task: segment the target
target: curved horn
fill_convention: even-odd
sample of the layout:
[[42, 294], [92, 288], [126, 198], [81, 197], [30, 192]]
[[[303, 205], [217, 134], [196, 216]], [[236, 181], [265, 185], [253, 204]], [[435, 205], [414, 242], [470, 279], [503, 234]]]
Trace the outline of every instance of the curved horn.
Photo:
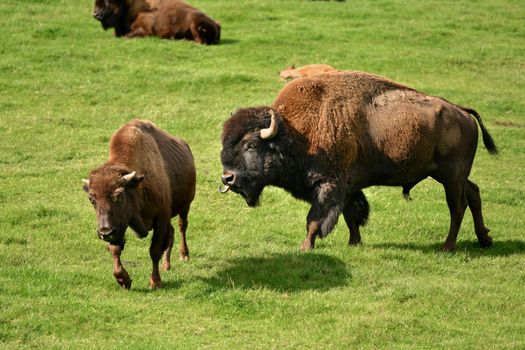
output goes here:
[[277, 134], [278, 128], [276, 117], [273, 110], [271, 109], [269, 110], [271, 117], [271, 123], [269, 128], [261, 129], [260, 134], [261, 138], [266, 140], [272, 138]]
[[130, 173], [123, 176], [122, 179], [123, 184], [127, 184], [128, 183], [136, 176], [136, 172], [134, 171]]

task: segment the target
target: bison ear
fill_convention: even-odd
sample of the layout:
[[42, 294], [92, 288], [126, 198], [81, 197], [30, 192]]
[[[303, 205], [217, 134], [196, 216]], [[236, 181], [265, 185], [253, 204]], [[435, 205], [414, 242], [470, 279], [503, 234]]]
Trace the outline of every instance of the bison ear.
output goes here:
[[127, 174], [122, 177], [121, 183], [124, 188], [135, 188], [144, 180], [144, 176], [142, 175], [137, 175], [135, 171], [131, 172], [132, 173]]
[[82, 179], [83, 186], [82, 187], [85, 192], [89, 192], [89, 180], [85, 179]]

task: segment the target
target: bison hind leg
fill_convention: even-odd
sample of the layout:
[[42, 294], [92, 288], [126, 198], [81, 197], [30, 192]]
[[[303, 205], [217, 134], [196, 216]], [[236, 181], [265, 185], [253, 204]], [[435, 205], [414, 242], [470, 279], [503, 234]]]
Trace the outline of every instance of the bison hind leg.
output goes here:
[[348, 244], [351, 245], [356, 245], [361, 243], [360, 229], [358, 228], [361, 226], [365, 226], [368, 221], [370, 210], [368, 202], [364, 194], [361, 190], [351, 195], [347, 200], [347, 204], [343, 210], [343, 215], [350, 232]]
[[465, 189], [467, 201], [469, 207], [472, 214], [475, 228], [475, 232], [479, 242], [480, 246], [484, 248], [492, 246], [492, 238], [487, 234], [491, 231], [484, 225], [484, 222], [482, 212], [482, 204], [480, 195], [479, 188], [476, 184], [469, 180], [467, 182]]
[[407, 183], [402, 186], [403, 190], [402, 192], [405, 199], [405, 200], [409, 201], [412, 200], [410, 193], [411, 189], [416, 186], [419, 182], [423, 180], [424, 178], [415, 181]]
[[186, 239], [186, 232], [188, 225], [188, 214], [189, 208], [184, 210], [179, 214], [178, 224], [181, 237], [181, 240], [179, 252], [179, 260], [184, 261], [188, 261], [189, 259], [189, 250]]

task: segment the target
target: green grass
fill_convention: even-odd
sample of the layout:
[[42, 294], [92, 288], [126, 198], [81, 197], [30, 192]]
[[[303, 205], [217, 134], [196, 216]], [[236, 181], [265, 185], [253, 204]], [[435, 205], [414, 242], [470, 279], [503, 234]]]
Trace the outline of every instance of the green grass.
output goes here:
[[[430, 348], [487, 349], [525, 349], [525, 242], [524, 238], [525, 158], [525, 4], [521, 1], [314, 1], [298, 0], [190, 1], [223, 23], [222, 45], [206, 47], [189, 42], [162, 41], [157, 39], [122, 40], [103, 30], [91, 16], [92, 0], [3, 0], [0, 4], [3, 31], [0, 43], [0, 348], [206, 348], [423, 349]], [[412, 190], [413, 202], [404, 201], [398, 188], [371, 188], [366, 190], [372, 209], [370, 224], [362, 231], [364, 245], [354, 248], [347, 247], [347, 229], [342, 221], [327, 239], [318, 242], [315, 252], [299, 254], [308, 206], [279, 189], [266, 188], [261, 207], [249, 210], [239, 196], [218, 194], [220, 163], [220, 134], [223, 122], [239, 107], [270, 104], [282, 86], [277, 72], [290, 64], [328, 63], [340, 69], [356, 69], [376, 73], [480, 111], [502, 154], [491, 158], [480, 143], [471, 177], [481, 188], [487, 226], [491, 228], [495, 246], [485, 250], [477, 247], [470, 213], [464, 218], [455, 255], [439, 253], [448, 229], [449, 217], [441, 186], [429, 179]], [[148, 253], [149, 239], [140, 240], [129, 234], [123, 261], [133, 280], [132, 291], [120, 290], [112, 275], [111, 259], [102, 242], [96, 238], [94, 214], [79, 181], [106, 159], [110, 134], [131, 118], [148, 119], [170, 132], [186, 139], [192, 148], [198, 172], [197, 195], [191, 211], [188, 239], [192, 259], [187, 263], [176, 262], [172, 271], [162, 273], [165, 288], [153, 292], [147, 288], [150, 265]]]

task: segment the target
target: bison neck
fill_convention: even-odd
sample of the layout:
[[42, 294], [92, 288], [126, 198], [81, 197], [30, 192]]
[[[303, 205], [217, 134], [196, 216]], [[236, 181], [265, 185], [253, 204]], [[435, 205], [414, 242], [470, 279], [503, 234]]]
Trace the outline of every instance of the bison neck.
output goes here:
[[282, 188], [287, 191], [296, 198], [311, 203], [315, 185], [319, 180], [319, 173], [315, 171], [315, 167], [311, 167], [309, 159], [298, 156], [305, 153], [291, 149], [292, 150], [288, 156], [284, 155], [282, 159], [281, 165], [269, 185], [271, 185]]

